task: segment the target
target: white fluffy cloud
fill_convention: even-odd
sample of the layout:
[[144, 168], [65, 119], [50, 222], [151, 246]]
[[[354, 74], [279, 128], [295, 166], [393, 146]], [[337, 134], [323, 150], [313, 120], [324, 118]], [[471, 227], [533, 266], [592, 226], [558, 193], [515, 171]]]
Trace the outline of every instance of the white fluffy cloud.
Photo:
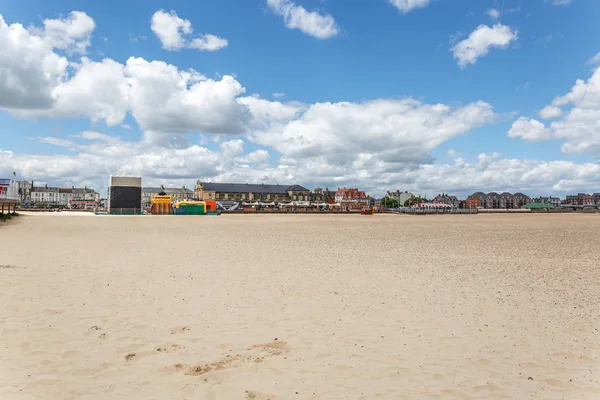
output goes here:
[[276, 14], [282, 17], [287, 28], [292, 29], [297, 29], [308, 35], [312, 36], [319, 39], [327, 39], [338, 35], [339, 29], [333, 17], [326, 13], [321, 13], [317, 11], [308, 11], [303, 7], [296, 4], [290, 0], [267, 0], [268, 7]]
[[218, 81], [206, 78], [195, 71], [181, 71], [174, 66], [160, 61], [149, 62], [141, 58], [131, 58], [127, 61], [126, 70], [130, 87], [129, 93], [132, 114], [143, 130], [184, 133], [196, 131], [212, 133], [242, 133], [250, 116], [247, 108], [237, 102], [235, 97], [245, 92], [241, 84], [231, 76], [224, 76]]
[[431, 156], [427, 153], [443, 142], [483, 125], [493, 122], [496, 116], [489, 104], [482, 102], [474, 103], [455, 109], [443, 104], [423, 104], [413, 99], [402, 100], [377, 100], [361, 103], [318, 103], [305, 107], [299, 107], [293, 115], [291, 111], [277, 123], [256, 132], [250, 136], [251, 140], [262, 145], [272, 147], [288, 159], [312, 159], [322, 161], [329, 165], [347, 165], [358, 161], [361, 165], [374, 164], [385, 165], [389, 168], [396, 168], [400, 165], [413, 165], [431, 162]]
[[76, 11], [72, 11], [67, 18], [47, 19], [43, 21], [44, 27], [41, 33], [45, 40], [53, 48], [64, 50], [71, 53], [79, 53], [84, 54], [90, 45], [91, 35], [96, 26], [95, 21], [84, 12]]
[[23, 118], [32, 118], [47, 117], [58, 118], [87, 117], [94, 121], [104, 120], [110, 126], [117, 125], [123, 121], [129, 109], [129, 86], [124, 74], [125, 68], [122, 64], [110, 59], [105, 59], [100, 62], [95, 62], [83, 57], [80, 62], [71, 64], [74, 72], [70, 79], [60, 83], [51, 90], [52, 106], [44, 109], [40, 108], [32, 110], [24, 109], [12, 111], [14, 115]]
[[185, 36], [192, 34], [192, 26], [190, 21], [179, 18], [174, 11], [168, 13], [163, 10], [158, 10], [153, 15], [151, 21], [151, 29], [158, 37], [162, 45], [165, 50], [178, 50], [186, 46]]
[[479, 58], [488, 54], [491, 48], [498, 48], [502, 49], [507, 47], [510, 43], [517, 40], [518, 36], [518, 32], [507, 26], [498, 23], [491, 27], [484, 25], [479, 26], [465, 39], [453, 46], [452, 50], [454, 58], [458, 60], [458, 63], [462, 69], [469, 64], [475, 64]]
[[[544, 118], [561, 118], [551, 123], [548, 128], [543, 129], [544, 135], [540, 135], [538, 140], [556, 138], [564, 141], [561, 148], [564, 153], [580, 153], [586, 151], [596, 154], [600, 154], [600, 67], [598, 67], [587, 81], [578, 79], [569, 93], [555, 98], [550, 105], [540, 111], [540, 115]], [[514, 128], [518, 131], [520, 126], [529, 125], [534, 121], [541, 125], [539, 122], [522, 117], [513, 124], [508, 136], [515, 137], [520, 136], [527, 140], [525, 136], [521, 135], [510, 136]], [[542, 131], [541, 127], [538, 132]]]
[[486, 14], [491, 18], [494, 20], [498, 19], [499, 18], [501, 14], [500, 11], [494, 8], [489, 8], [491, 9], [486, 10]]
[[429, 5], [431, 0], [388, 0], [388, 2], [397, 8], [401, 13], [405, 14], [416, 8], [423, 8]]
[[271, 127], [279, 128], [282, 124], [291, 120], [306, 109], [306, 105], [296, 102], [290, 102], [284, 103], [277, 101], [270, 101], [256, 96], [238, 97], [238, 103], [244, 105], [249, 110], [252, 119], [251, 121], [253, 128], [265, 129]]
[[194, 38], [192, 36], [193, 30], [191, 21], [178, 17], [175, 11], [167, 12], [163, 10], [158, 10], [153, 15], [151, 21], [151, 29], [157, 36], [161, 42], [163, 48], [170, 51], [179, 50], [185, 47], [209, 51], [214, 51], [222, 49], [228, 45], [227, 40], [211, 34], [207, 34]]
[[84, 140], [76, 142], [62, 139], [41, 138], [42, 142], [66, 147], [76, 153], [65, 155], [20, 154], [16, 155], [0, 156], [0, 176], [10, 171], [16, 171], [19, 177], [39, 181], [49, 182], [56, 185], [75, 185], [86, 184], [102, 192], [106, 185], [109, 175], [118, 173], [141, 175], [147, 180], [171, 181], [181, 179], [193, 180], [200, 176], [213, 176], [219, 173], [216, 167], [221, 163], [222, 154], [199, 146], [191, 146], [181, 149], [159, 147], [141, 142], [124, 141], [95, 132], [86, 132], [73, 137]]
[[477, 163], [470, 163], [461, 158], [456, 159], [454, 164], [425, 165], [419, 169], [406, 174], [407, 186], [417, 188], [432, 194], [438, 191], [459, 192], [465, 195], [478, 191], [509, 191], [513, 192], [520, 191], [531, 195], [540, 194], [565, 194], [589, 189], [600, 185], [600, 165], [595, 163], [588, 163], [580, 164], [564, 161], [545, 161], [514, 159], [504, 159], [497, 155], [489, 155], [481, 154]]
[[0, 80], [0, 108], [8, 110], [14, 115], [23, 118], [64, 118], [87, 117], [94, 121], [104, 121], [110, 126], [121, 124], [129, 111], [133, 115], [142, 129], [159, 133], [209, 132], [234, 134], [243, 132], [250, 117], [247, 106], [237, 102], [236, 97], [244, 93], [245, 89], [232, 76], [224, 76], [219, 80], [208, 79], [194, 70], [183, 71], [172, 65], [159, 61], [149, 62], [141, 58], [130, 58], [125, 65], [108, 58], [98, 62], [83, 58], [78, 62], [69, 63], [67, 59], [56, 54], [50, 44], [42, 37], [34, 35], [18, 24], [8, 26], [0, 16], [0, 75], [6, 78]]
[[235, 162], [246, 164], [262, 164], [267, 163], [270, 159], [270, 155], [268, 151], [263, 149], [259, 149], [246, 155], [235, 158]]
[[0, 14], [0, 78], [0, 109], [29, 109], [46, 108], [52, 105], [53, 101], [51, 92], [62, 80], [65, 75], [68, 64], [67, 59], [54, 53], [51, 46], [43, 37], [31, 33], [20, 24], [16, 23], [8, 25]]
[[221, 49], [227, 46], [229, 42], [225, 39], [211, 34], [205, 34], [198, 38], [195, 38], [189, 43], [188, 47], [196, 49], [204, 50], [209, 51], [216, 51]]
[[[271, 183], [299, 183], [311, 188], [318, 186], [334, 188], [339, 186], [358, 185], [374, 195], [382, 195], [386, 190], [396, 187], [431, 196], [440, 191], [450, 192], [464, 198], [474, 191], [520, 191], [530, 194], [565, 194], [589, 189], [590, 186], [600, 186], [600, 165], [596, 163], [577, 163], [562, 161], [544, 161], [501, 158], [500, 154], [480, 154], [474, 163], [459, 157], [452, 163], [422, 165], [416, 168], [388, 169], [385, 163], [362, 157], [347, 166], [331, 164], [324, 160], [306, 159], [270, 166], [264, 164], [269, 158], [268, 152], [262, 149], [243, 155], [243, 142], [236, 140], [225, 142], [217, 152], [196, 145], [178, 149], [170, 149], [111, 138], [109, 142], [102, 134], [88, 134], [90, 142], [54, 141], [56, 146], [63, 146], [78, 152], [71, 155], [46, 155], [14, 154], [9, 151], [0, 151], [0, 175], [10, 176], [14, 170], [19, 176], [54, 185], [87, 185], [104, 193], [109, 175], [121, 173], [143, 176], [144, 185], [193, 186], [197, 179], [226, 182]], [[259, 169], [249, 164], [260, 165]]]
[[526, 141], [540, 141], [547, 140], [552, 138], [552, 132], [542, 123], [536, 120], [523, 117], [521, 117], [516, 121], [514, 122], [507, 134], [509, 138], [520, 138]]
[[540, 117], [544, 119], [553, 119], [558, 117], [562, 114], [562, 110], [558, 107], [550, 105], [543, 108], [539, 113]]

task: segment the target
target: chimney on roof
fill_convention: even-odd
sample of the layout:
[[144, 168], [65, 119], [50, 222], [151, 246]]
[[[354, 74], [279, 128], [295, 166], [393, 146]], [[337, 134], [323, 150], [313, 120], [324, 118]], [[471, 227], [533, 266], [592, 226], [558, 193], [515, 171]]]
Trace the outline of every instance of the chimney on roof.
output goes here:
[[46, 190], [48, 187], [46, 183], [45, 186]]

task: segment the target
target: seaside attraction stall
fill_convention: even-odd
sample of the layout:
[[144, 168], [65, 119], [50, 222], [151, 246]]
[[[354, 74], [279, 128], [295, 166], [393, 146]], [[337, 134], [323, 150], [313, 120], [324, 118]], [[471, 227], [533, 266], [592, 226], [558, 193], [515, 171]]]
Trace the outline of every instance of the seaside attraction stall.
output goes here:
[[164, 195], [157, 195], [152, 198], [151, 207], [151, 214], [156, 215], [168, 215], [173, 214], [172, 196]]
[[216, 201], [207, 200], [205, 201], [181, 201], [174, 204], [173, 209], [175, 215], [218, 215], [220, 214], [217, 209]]

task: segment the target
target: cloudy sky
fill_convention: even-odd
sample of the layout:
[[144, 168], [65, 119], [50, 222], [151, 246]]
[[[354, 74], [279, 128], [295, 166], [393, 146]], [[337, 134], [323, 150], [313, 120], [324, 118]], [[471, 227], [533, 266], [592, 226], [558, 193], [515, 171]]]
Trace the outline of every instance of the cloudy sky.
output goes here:
[[430, 195], [443, 191], [462, 196], [475, 191], [521, 191], [534, 195], [600, 191], [600, 0], [233, 0], [97, 2], [28, 0], [0, 2], [0, 178], [13, 176], [51, 185], [88, 185], [104, 193], [109, 174], [141, 174], [144, 185], [193, 186], [197, 179], [216, 182], [298, 183], [308, 187], [357, 186], [378, 197], [390, 188]]

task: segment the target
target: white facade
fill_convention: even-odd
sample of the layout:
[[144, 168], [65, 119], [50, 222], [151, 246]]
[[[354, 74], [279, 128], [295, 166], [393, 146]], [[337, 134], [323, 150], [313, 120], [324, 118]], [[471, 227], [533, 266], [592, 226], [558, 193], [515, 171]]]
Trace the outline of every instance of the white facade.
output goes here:
[[54, 187], [49, 187], [33, 187], [30, 191], [30, 198], [32, 203], [37, 203], [58, 204], [66, 206], [70, 204], [73, 201], [92, 201], [99, 202], [100, 198], [100, 194], [91, 189], [85, 188], [74, 188], [66, 189]]
[[27, 202], [31, 200], [30, 193], [31, 193], [31, 189], [33, 185], [31, 181], [16, 181], [15, 183], [18, 188], [18, 192], [20, 197], [20, 202], [22, 203]]
[[401, 206], [408, 200], [409, 200], [415, 197], [412, 193], [405, 191], [406, 192], [401, 192], [398, 190], [394, 192], [389, 191], [387, 192], [386, 197], [398, 201]]
[[20, 200], [18, 189], [16, 182], [10, 179], [0, 179], [0, 201], [5, 202], [3, 201], [10, 202], [19, 202]]
[[32, 203], [41, 203], [56, 204], [60, 204], [60, 197], [59, 188], [53, 187], [43, 187], [39, 188], [35, 187], [31, 189], [30, 195]]
[[543, 196], [541, 197], [535, 198], [534, 197], [533, 202], [540, 203], [547, 203], [551, 204], [555, 207], [560, 207], [561, 202], [560, 198], [556, 197], [548, 196]]

